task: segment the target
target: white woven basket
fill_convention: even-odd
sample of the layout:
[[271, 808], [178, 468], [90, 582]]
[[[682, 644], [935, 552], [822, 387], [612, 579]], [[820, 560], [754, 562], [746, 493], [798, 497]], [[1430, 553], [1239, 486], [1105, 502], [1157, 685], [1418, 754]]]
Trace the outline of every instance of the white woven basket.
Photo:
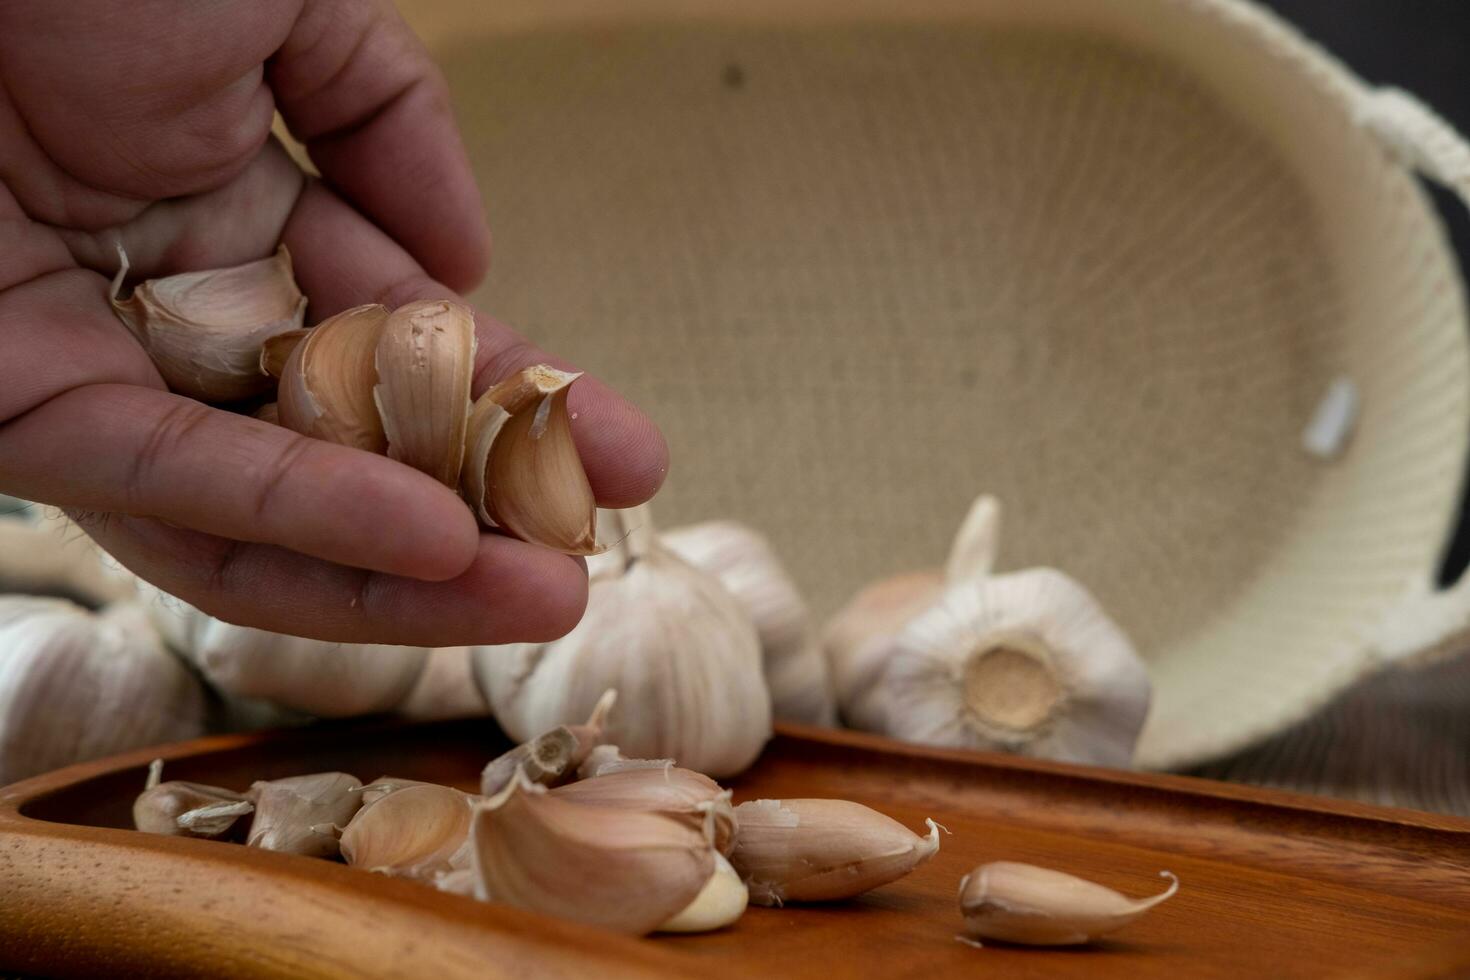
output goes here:
[[[1134, 637], [1150, 663], [1157, 698], [1137, 759], [1145, 767], [1186, 766], [1241, 748], [1311, 713], [1351, 681], [1384, 664], [1456, 647], [1470, 625], [1470, 583], [1435, 594], [1432, 579], [1455, 512], [1470, 430], [1465, 298], [1440, 226], [1413, 170], [1470, 196], [1470, 149], [1451, 129], [1406, 94], [1370, 88], [1271, 14], [1229, 0], [801, 0], [473, 3], [444, 0], [406, 5], [447, 69], [497, 232], [496, 271], [478, 299], [543, 342], [601, 374], [643, 403], [669, 434], [676, 464], [660, 510], [666, 522], [731, 514], [766, 529], [823, 612], [869, 578], [936, 561], [973, 493], [994, 491], [1009, 508], [1002, 566], [1057, 565], [1089, 584]], [[1333, 379], [1355, 384], [1362, 408], [1342, 456], [1327, 462], [1302, 450], [1302, 433]]]

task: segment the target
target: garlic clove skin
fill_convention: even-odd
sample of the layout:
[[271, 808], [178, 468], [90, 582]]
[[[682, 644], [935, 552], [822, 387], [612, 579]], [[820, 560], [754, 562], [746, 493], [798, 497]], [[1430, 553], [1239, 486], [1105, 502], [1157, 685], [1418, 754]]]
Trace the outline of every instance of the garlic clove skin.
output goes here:
[[831, 669], [835, 694], [844, 721], [853, 728], [884, 733], [888, 727], [887, 707], [888, 691], [882, 682], [890, 658], [893, 638], [916, 616], [928, 608], [943, 591], [943, 578], [935, 571], [922, 571], [903, 574], [879, 581], [863, 589], [827, 623], [823, 636], [823, 649]]
[[754, 761], [771, 732], [770, 700], [762, 674], [759, 641], [747, 614], [719, 582], [668, 552], [659, 543], [646, 517], [637, 517], [633, 532], [617, 546], [624, 566], [591, 581], [587, 610], [579, 625], [562, 639], [544, 644], [522, 644], [472, 650], [476, 677], [499, 722], [510, 736], [522, 740], [560, 724], [572, 724], [587, 716], [604, 690], [617, 689], [622, 701], [607, 726], [606, 739], [636, 757], [677, 759], [680, 765], [718, 778], [740, 772]]
[[253, 417], [257, 419], [273, 425], [280, 425], [279, 408], [277, 402], [270, 402], [261, 406], [253, 413]]
[[520, 539], [572, 555], [590, 555], [600, 550], [596, 540], [596, 504], [571, 432], [567, 398], [571, 385], [581, 376], [542, 365], [527, 368], [486, 392], [472, 407], [468, 423], [468, 442], [461, 479], [462, 493], [485, 525], [502, 528]]
[[246, 841], [247, 846], [310, 857], [336, 857], [339, 851], [338, 835], [362, 805], [362, 783], [347, 773], [332, 772], [305, 775], [253, 783], [249, 794], [255, 805], [255, 812]]
[[347, 824], [340, 838], [341, 855], [348, 865], [386, 874], [431, 882], [444, 873], [469, 867], [468, 840], [473, 797], [455, 789], [429, 783], [405, 786], [365, 803]]
[[253, 804], [243, 795], [227, 789], [184, 781], [161, 782], [162, 760], [153, 760], [145, 789], [135, 800], [132, 810], [134, 825], [140, 831], [162, 835], [213, 838], [223, 837], [234, 828], [239, 818], [253, 812]]
[[1149, 709], [1151, 688], [1146, 668], [1126, 636], [1082, 586], [1054, 569], [1036, 569], [956, 583], [881, 650], [888, 667], [879, 685], [887, 693], [883, 732], [906, 741], [987, 750], [1000, 750], [1077, 763], [1127, 768]]
[[372, 392], [386, 436], [388, 456], [422, 471], [452, 489], [457, 489], [466, 445], [466, 427], [476, 347], [473, 313], [460, 303], [441, 300], [409, 303], [390, 313], [383, 324], [375, 353], [377, 383]]
[[836, 711], [827, 662], [814, 639], [809, 609], [795, 584], [763, 534], [734, 520], [715, 520], [667, 531], [661, 537], [664, 546], [690, 564], [717, 577], [749, 614], [756, 627], [762, 647], [764, 671], [773, 702], [773, 715], [779, 720], [825, 726], [836, 725]]
[[0, 786], [71, 764], [144, 746], [198, 737], [204, 732], [205, 692], [195, 676], [169, 652], [137, 603], [119, 601], [95, 613], [65, 599], [0, 595]]
[[477, 897], [629, 934], [642, 935], [656, 929], [694, 901], [715, 871], [715, 853], [703, 832], [680, 821], [641, 811], [590, 806], [556, 798], [543, 788], [518, 778], [497, 796], [475, 807], [471, 835]]
[[852, 801], [825, 799], [761, 800], [741, 804], [736, 809], [738, 833], [729, 859], [749, 887], [752, 904], [778, 906], [786, 902], [819, 902], [851, 898], [902, 877], [934, 856], [939, 850], [939, 826], [928, 819], [929, 835], [922, 838], [882, 813]]
[[656, 813], [703, 829], [708, 824], [708, 834], [718, 852], [728, 854], [734, 845], [737, 829], [735, 810], [730, 801], [730, 793], [703, 774], [674, 766], [668, 760], [657, 760], [650, 768], [621, 768], [552, 789], [551, 796], [589, 805]]
[[966, 579], [982, 578], [991, 574], [997, 558], [1001, 531], [1001, 504], [994, 496], [981, 495], [974, 501], [953, 541], [944, 572], [946, 582], [953, 583]]
[[119, 245], [120, 269], [112, 284], [110, 300], [114, 312], [133, 332], [172, 391], [204, 401], [223, 402], [248, 398], [269, 390], [271, 380], [259, 372], [262, 345], [271, 337], [302, 327], [307, 302], [295, 283], [289, 251], [282, 245], [274, 256], [230, 268], [186, 273], [141, 282], [126, 300], [119, 297], [128, 270], [127, 255]]
[[994, 862], [977, 867], [961, 881], [959, 903], [967, 937], [1030, 945], [1074, 945], [1087, 943], [1130, 923], [1175, 894], [1180, 886], [1177, 877], [1166, 871], [1160, 874], [1172, 882], [1166, 891], [1150, 898], [1133, 900], [1109, 888], [1063, 872], [1015, 862]]
[[739, 919], [749, 903], [749, 890], [724, 855], [715, 856], [716, 869], [704, 887], [689, 906], [662, 924], [657, 931], [672, 933], [689, 933], [708, 932], [727, 927]]
[[266, 339], [262, 344], [259, 360], [259, 369], [261, 373], [277, 380], [282, 377], [291, 354], [310, 333], [310, 329], [302, 328], [290, 330]]
[[307, 436], [381, 454], [387, 450], [387, 439], [372, 392], [378, 380], [375, 364], [378, 342], [389, 312], [380, 305], [365, 305], [343, 311], [315, 326], [291, 352], [283, 367], [278, 390], [278, 412], [281, 425]]

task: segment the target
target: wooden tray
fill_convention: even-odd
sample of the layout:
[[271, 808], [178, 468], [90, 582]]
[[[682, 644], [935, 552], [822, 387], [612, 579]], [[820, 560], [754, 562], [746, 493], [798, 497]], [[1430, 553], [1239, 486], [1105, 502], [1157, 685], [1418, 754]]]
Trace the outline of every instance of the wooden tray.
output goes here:
[[[845, 796], [876, 807], [917, 829], [928, 815], [950, 828], [938, 857], [909, 877], [846, 905], [752, 910], [730, 931], [705, 936], [628, 939], [320, 861], [205, 841], [165, 838], [129, 831], [129, 808], [155, 753], [168, 760], [167, 776], [244, 788], [251, 780], [337, 768], [368, 779], [384, 773], [473, 787], [480, 766], [506, 744], [492, 722], [477, 720], [427, 724], [343, 725], [286, 733], [217, 737], [77, 766], [0, 790], [0, 970], [55, 976], [526, 977], [683, 976], [936, 977], [953, 975], [1187, 977], [1470, 976], [1470, 821], [1295, 796], [1176, 777], [1116, 773], [996, 756], [915, 748], [860, 734], [784, 728], [752, 771], [735, 784], [737, 798]], [[1160, 889], [1159, 870], [1173, 870], [1183, 882], [1178, 896], [1111, 940], [1090, 948], [1056, 951], [991, 946], [977, 950], [955, 942], [957, 881], [972, 865], [999, 858], [1063, 867], [1140, 896]]]

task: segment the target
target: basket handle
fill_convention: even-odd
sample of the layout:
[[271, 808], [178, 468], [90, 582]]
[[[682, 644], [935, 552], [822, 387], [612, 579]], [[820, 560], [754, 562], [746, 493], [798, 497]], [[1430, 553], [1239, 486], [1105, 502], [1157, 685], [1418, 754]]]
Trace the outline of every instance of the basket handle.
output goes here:
[[[1470, 208], [1470, 143], [1455, 127], [1414, 95], [1395, 87], [1369, 88], [1361, 93], [1357, 111], [1357, 120], [1407, 166], [1453, 192]], [[1470, 648], [1470, 572], [1466, 572], [1455, 585], [1441, 591], [1427, 580], [1404, 597], [1375, 629], [1373, 648], [1383, 661], [1428, 661]]]

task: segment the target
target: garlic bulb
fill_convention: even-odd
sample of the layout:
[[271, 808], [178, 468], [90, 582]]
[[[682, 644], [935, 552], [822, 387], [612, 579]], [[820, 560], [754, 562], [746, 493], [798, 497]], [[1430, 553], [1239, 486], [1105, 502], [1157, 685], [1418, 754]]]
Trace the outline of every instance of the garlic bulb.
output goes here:
[[931, 608], [911, 621], [887, 649], [888, 665], [881, 686], [887, 691], [884, 731], [902, 740], [932, 744], [1009, 751], [1058, 760], [1118, 767], [1127, 767], [1148, 711], [1151, 690], [1147, 672], [1128, 639], [1080, 584], [1052, 569], [1035, 569], [954, 584]]
[[164, 835], [209, 838], [221, 838], [234, 829], [239, 819], [253, 812], [254, 807], [245, 795], [223, 788], [181, 781], [161, 781], [163, 761], [158, 758], [151, 763], [144, 791], [136, 798], [132, 810], [135, 827], [140, 831]]
[[274, 256], [231, 268], [181, 274], [139, 283], [127, 300], [118, 298], [129, 267], [126, 254], [119, 244], [120, 269], [112, 284], [110, 300], [116, 315], [130, 328], [173, 391], [204, 401], [231, 401], [251, 397], [270, 389], [270, 379], [259, 372], [262, 345], [268, 338], [301, 327], [307, 302], [295, 283], [289, 253], [282, 245]]
[[709, 836], [717, 850], [727, 854], [733, 848], [736, 832], [735, 810], [730, 802], [730, 793], [703, 774], [664, 762], [650, 768], [622, 768], [555, 788], [550, 793], [559, 798], [591, 805], [656, 813], [700, 827], [709, 826]]
[[540, 787], [518, 778], [496, 797], [475, 807], [471, 835], [477, 897], [635, 935], [651, 932], [688, 907], [704, 888], [716, 870], [715, 853], [703, 831], [683, 822], [648, 812], [586, 805], [557, 798]]
[[321, 717], [349, 717], [391, 710], [405, 700], [413, 689], [430, 653], [425, 648], [382, 645], [337, 643], [294, 637], [225, 623], [146, 584], [139, 583], [151, 618], [170, 645], [195, 664], [211, 684], [230, 696], [268, 700], [275, 705]]
[[365, 305], [343, 311], [317, 325], [292, 349], [282, 369], [277, 401], [280, 424], [304, 435], [381, 454], [387, 449], [387, 438], [373, 393], [378, 380], [376, 365], [377, 346], [389, 312], [380, 305]]
[[105, 554], [79, 526], [64, 516], [57, 514], [34, 521], [0, 520], [0, 594], [48, 595], [68, 598], [90, 606], [100, 606], [134, 597], [136, 591], [133, 576]]
[[716, 520], [666, 531], [660, 539], [669, 550], [690, 564], [717, 577], [749, 614], [759, 634], [763, 655], [763, 667], [776, 719], [830, 727], [836, 722], [836, 711], [826, 659], [814, 640], [809, 611], [796, 586], [765, 537], [753, 529], [732, 520]]
[[787, 901], [810, 902], [851, 898], [902, 877], [934, 856], [939, 850], [939, 826], [928, 819], [929, 835], [921, 838], [888, 816], [855, 802], [830, 799], [760, 800], [740, 804], [736, 809], [738, 832], [730, 860], [750, 888], [750, 900], [757, 905], [780, 905]]
[[151, 744], [193, 738], [203, 733], [205, 702], [203, 689], [193, 675], [167, 651], [141, 609], [133, 603], [117, 603], [96, 614], [63, 599], [4, 595], [0, 600], [0, 785], [63, 766]]
[[1168, 871], [1160, 874], [1172, 882], [1166, 891], [1148, 899], [1130, 900], [1114, 890], [1063, 872], [1014, 862], [995, 862], [977, 867], [961, 881], [959, 901], [967, 935], [977, 939], [990, 939], [1029, 945], [1073, 945], [1086, 943], [1134, 921], [1150, 909], [1173, 896], [1179, 888], [1178, 878]]
[[461, 476], [462, 494], [484, 524], [501, 528], [523, 540], [569, 554], [582, 555], [597, 553], [595, 500], [572, 437], [567, 402], [570, 386], [581, 376], [542, 365], [527, 368], [488, 390], [472, 406], [468, 420], [467, 446]]
[[467, 417], [476, 346], [473, 312], [461, 304], [448, 301], [425, 301], [407, 304], [390, 313], [383, 324], [375, 353], [377, 383], [372, 394], [385, 430], [388, 455], [429, 475], [452, 488], [457, 488], [465, 449]]
[[489, 713], [489, 708], [475, 683], [470, 663], [470, 650], [464, 646], [430, 649], [423, 669], [406, 699], [397, 706], [394, 713], [417, 720], [434, 720], [481, 716]]
[[356, 778], [346, 773], [328, 772], [255, 782], [249, 794], [256, 806], [246, 842], [248, 846], [311, 857], [335, 857], [339, 850], [339, 836], [362, 804], [362, 785]]
[[722, 854], [715, 854], [715, 871], [689, 906], [659, 926], [657, 932], [688, 933], [707, 932], [726, 927], [739, 919], [750, 901], [748, 888], [728, 860]]
[[853, 728], [884, 733], [887, 729], [887, 692], [882, 681], [890, 660], [893, 638], [912, 618], [928, 608], [943, 590], [943, 580], [937, 572], [913, 572], [882, 580], [863, 589], [828, 622], [823, 642], [831, 668], [836, 696], [845, 722]]
[[433, 882], [441, 875], [457, 869], [469, 869], [469, 829], [474, 797], [452, 788], [431, 784], [414, 784], [366, 801], [347, 824], [340, 838], [341, 857], [350, 865], [381, 873]]
[[659, 544], [645, 512], [629, 519], [630, 532], [618, 546], [621, 565], [606, 569], [591, 582], [587, 610], [578, 626], [564, 638], [548, 643], [474, 649], [475, 674], [502, 727], [517, 740], [585, 717], [605, 689], [616, 688], [623, 699], [608, 725], [607, 739], [634, 756], [675, 758], [682, 766], [717, 777], [738, 773], [752, 763], [771, 733], [770, 700], [763, 681], [758, 639], [747, 615], [718, 581], [677, 558]]

